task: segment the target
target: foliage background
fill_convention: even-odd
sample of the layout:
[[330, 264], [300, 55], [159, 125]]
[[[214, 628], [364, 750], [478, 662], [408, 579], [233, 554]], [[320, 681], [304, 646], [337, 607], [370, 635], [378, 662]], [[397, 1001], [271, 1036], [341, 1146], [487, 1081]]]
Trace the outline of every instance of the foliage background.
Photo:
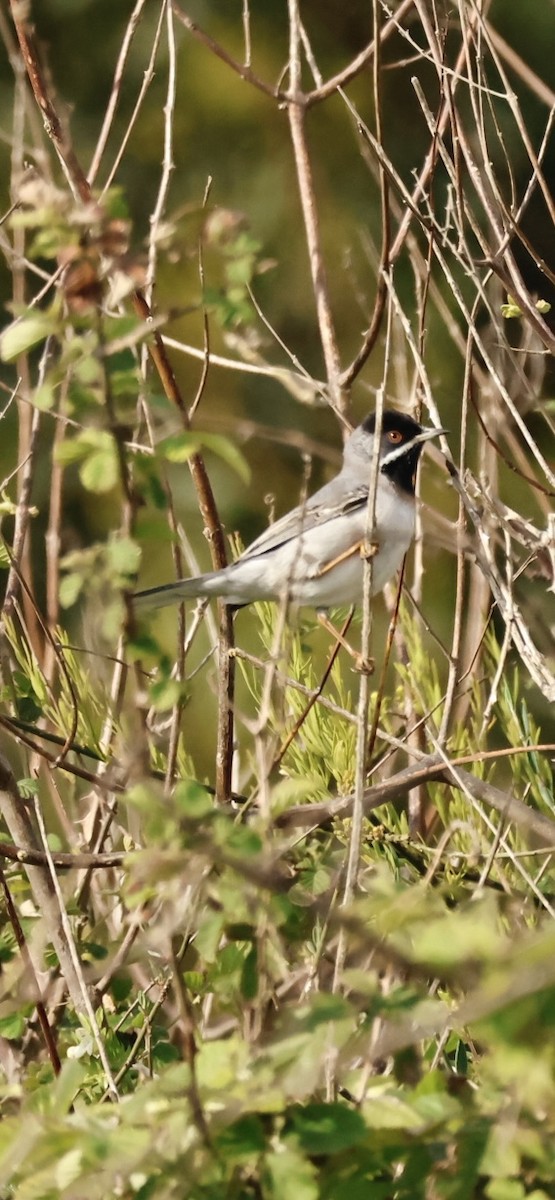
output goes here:
[[[2, 626], [3, 850], [0, 1184], [6, 1196], [381, 1197], [542, 1197], [554, 1194], [553, 929], [553, 493], [553, 179], [552, 2], [395, 5], [399, 26], [344, 86], [306, 108], [311, 184], [290, 133], [302, 110], [286, 92], [295, 2], [178, 5], [46, 2], [2, 9], [1, 126], [3, 359], [2, 530], [7, 587]], [[208, 564], [219, 521], [246, 541], [336, 468], [344, 420], [359, 421], [383, 396], [397, 407], [427, 410], [452, 432], [421, 470], [425, 538], [410, 558], [399, 612], [393, 587], [349, 633], [376, 657], [377, 676], [361, 679], [306, 615], [286, 634], [273, 607], [257, 606], [238, 615], [234, 659], [225, 614], [206, 618], [183, 658], [184, 615], [169, 610], [139, 628], [126, 599], [138, 571], [144, 587]], [[308, 92], [344, 70], [392, 16], [377, 3], [303, 5], [302, 87]], [[89, 205], [70, 164], [68, 181], [31, 93], [16, 36], [13, 14], [46, 69], [42, 87], [68, 131], [57, 148], [87, 173], [111, 99], [118, 55], [133, 30], [94, 188], [104, 188], [119, 149], [121, 159], [98, 208]], [[133, 288], [145, 290], [175, 371], [175, 391], [147, 359], [154, 342], [137, 314]], [[248, 803], [230, 807], [231, 731], [226, 722], [229, 662], [236, 662], [234, 788]], [[328, 273], [318, 303], [306, 245], [311, 234]], [[367, 357], [347, 379], [373, 314], [380, 319]], [[251, 41], [253, 73], [268, 89], [239, 74]], [[319, 228], [303, 217], [300, 194], [317, 208]], [[398, 255], [391, 252], [405, 213], [412, 214]], [[382, 674], [384, 641], [393, 617], [393, 650]], [[432, 153], [422, 195], [414, 197], [415, 179]], [[200, 512], [209, 478], [216, 508]]]

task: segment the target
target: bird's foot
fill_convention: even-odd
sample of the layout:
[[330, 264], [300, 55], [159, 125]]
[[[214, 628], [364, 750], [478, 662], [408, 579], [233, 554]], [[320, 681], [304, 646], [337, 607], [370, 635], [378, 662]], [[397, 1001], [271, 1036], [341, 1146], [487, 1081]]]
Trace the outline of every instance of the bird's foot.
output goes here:
[[359, 552], [361, 558], [365, 561], [370, 561], [377, 553], [379, 549], [379, 543], [375, 541], [374, 542], [370, 542], [365, 539], [360, 544]]
[[369, 676], [373, 674], [375, 670], [375, 660], [372, 658], [366, 657], [359, 653], [352, 651], [354, 660], [354, 668], [356, 672]]

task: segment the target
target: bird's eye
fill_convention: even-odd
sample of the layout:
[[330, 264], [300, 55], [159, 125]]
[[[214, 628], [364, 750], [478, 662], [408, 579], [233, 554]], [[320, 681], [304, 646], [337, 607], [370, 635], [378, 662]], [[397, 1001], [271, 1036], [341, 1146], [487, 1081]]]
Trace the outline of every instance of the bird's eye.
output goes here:
[[396, 445], [402, 442], [403, 438], [402, 433], [398, 430], [393, 429], [386, 434], [388, 439], [392, 444]]

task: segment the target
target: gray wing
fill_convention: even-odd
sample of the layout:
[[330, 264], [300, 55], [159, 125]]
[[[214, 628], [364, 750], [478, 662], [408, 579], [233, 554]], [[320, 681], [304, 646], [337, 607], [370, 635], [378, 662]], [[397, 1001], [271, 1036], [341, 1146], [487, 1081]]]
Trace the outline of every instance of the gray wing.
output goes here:
[[292, 510], [270, 526], [245, 550], [238, 561], [264, 554], [282, 545], [286, 542], [349, 512], [364, 508], [368, 502], [368, 486], [363, 484], [348, 487], [338, 486], [339, 476], [321, 489], [304, 504]]

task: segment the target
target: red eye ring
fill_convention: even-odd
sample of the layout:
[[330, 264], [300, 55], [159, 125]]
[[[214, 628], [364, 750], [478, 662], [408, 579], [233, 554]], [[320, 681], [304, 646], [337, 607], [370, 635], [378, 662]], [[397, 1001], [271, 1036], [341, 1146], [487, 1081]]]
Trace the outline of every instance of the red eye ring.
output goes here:
[[387, 437], [390, 442], [396, 445], [401, 443], [403, 439], [402, 433], [398, 430], [392, 430], [387, 433]]

